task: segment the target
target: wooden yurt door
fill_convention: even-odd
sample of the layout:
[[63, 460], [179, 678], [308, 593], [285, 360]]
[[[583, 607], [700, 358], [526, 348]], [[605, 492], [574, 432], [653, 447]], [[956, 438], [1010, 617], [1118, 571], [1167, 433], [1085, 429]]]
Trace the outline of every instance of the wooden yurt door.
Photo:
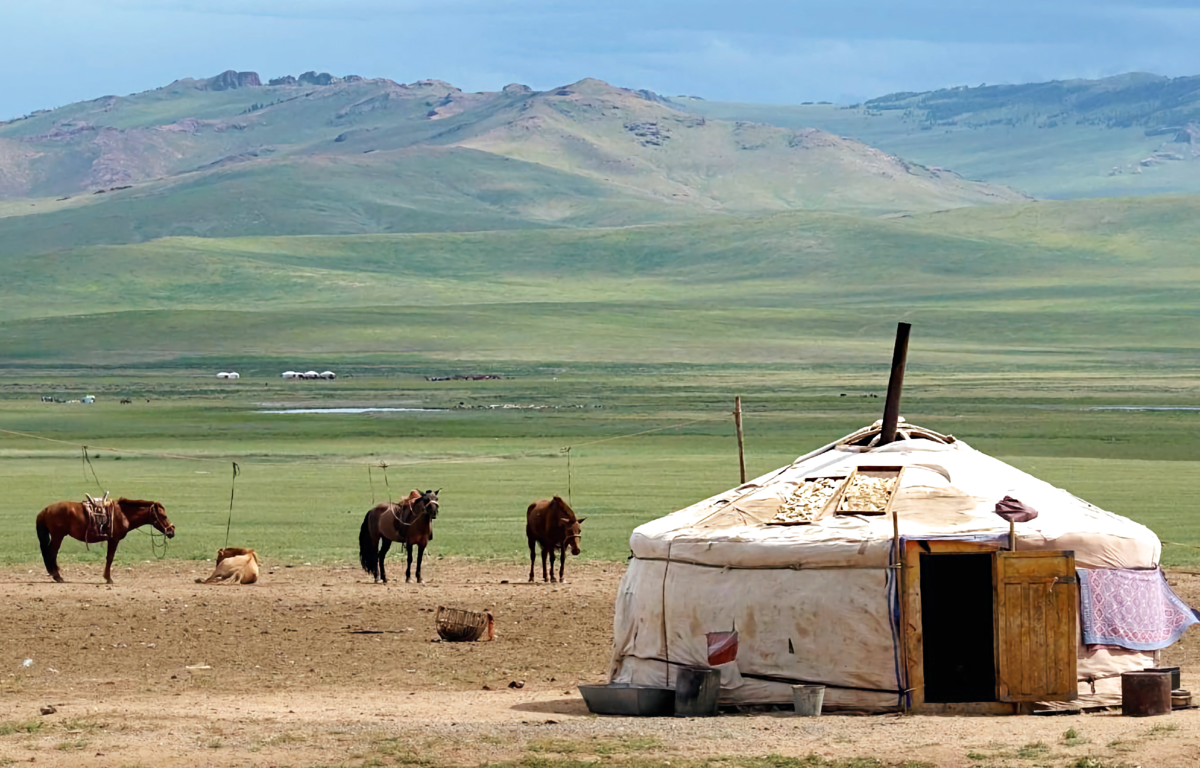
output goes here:
[[1069, 701], [1077, 698], [1076, 666], [1078, 585], [1073, 551], [1016, 552], [1000, 551], [994, 554], [995, 617], [997, 700], [1004, 702]]

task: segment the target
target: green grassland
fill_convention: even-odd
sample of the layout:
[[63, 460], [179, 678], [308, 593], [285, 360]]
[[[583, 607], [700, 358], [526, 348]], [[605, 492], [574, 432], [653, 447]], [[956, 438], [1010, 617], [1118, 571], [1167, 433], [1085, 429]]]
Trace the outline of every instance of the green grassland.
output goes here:
[[[40, 374], [9, 378], [0, 391], [0, 439], [0, 562], [38, 564], [32, 517], [49, 501], [99, 491], [163, 500], [179, 531], [168, 556], [202, 559], [223, 545], [233, 490], [232, 543], [256, 546], [268, 562], [354, 562], [358, 526], [371, 503], [419, 487], [443, 488], [433, 554], [519, 561], [524, 557], [523, 510], [530, 501], [556, 493], [569, 497], [585, 524], [584, 558], [623, 560], [634, 526], [738, 484], [736, 446], [730, 413], [734, 394], [745, 397], [748, 474], [755, 477], [879, 417], [882, 399], [862, 396], [885, 387], [887, 347], [879, 345], [879, 364], [811, 369], [784, 365], [692, 366], [605, 365], [509, 366], [500, 381], [428, 382], [417, 371], [446, 372], [434, 361], [377, 369], [331, 382], [294, 382], [252, 375], [227, 384], [185, 367], [109, 376]], [[1200, 377], [1180, 374], [1153, 380], [1131, 371], [1101, 378], [1059, 372], [1041, 377], [923, 371], [918, 365], [908, 376], [904, 413], [913, 422], [943, 430], [1094, 503], [1148, 524], [1165, 540], [1200, 546], [1200, 526], [1189, 502], [1200, 490], [1200, 449], [1194, 439], [1200, 412], [1088, 410], [1094, 406], [1195, 404]], [[360, 415], [259, 413], [282, 407], [369, 406], [446, 410]], [[136, 536], [122, 545], [122, 563], [152, 558], [149, 537]], [[1191, 547], [1167, 545], [1164, 562], [1183, 566], [1200, 561]], [[103, 552], [71, 542], [64, 551], [66, 561], [100, 562]], [[40, 403], [43, 392], [66, 399], [86, 392], [99, 396], [96, 405]], [[233, 486], [233, 461], [242, 469]], [[79, 444], [88, 444], [86, 465]]]
[[[896, 321], [914, 323], [904, 413], [911, 421], [947, 432], [1104, 507], [1147, 523], [1165, 540], [1200, 546], [1200, 527], [1189, 505], [1199, 486], [1196, 411], [1108, 411], [1092, 406], [1198, 406], [1197, 199], [1042, 202], [883, 218], [796, 211], [758, 219], [712, 216], [691, 222], [607, 228], [290, 237], [169, 238], [132, 245], [87, 245], [52, 253], [5, 252], [0, 261], [0, 430], [0, 560], [37, 565], [31, 516], [48, 502], [100, 489], [163, 500], [180, 531], [171, 556], [206, 558], [224, 541], [233, 464], [239, 463], [231, 541], [255, 546], [275, 562], [351, 562], [357, 527], [371, 501], [414, 488], [445, 488], [434, 548], [436, 554], [521, 559], [524, 509], [533, 499], [566, 492], [587, 522], [585, 557], [621, 560], [632, 527], [737, 484], [736, 451], [729, 414], [735, 394], [746, 398], [749, 473], [763, 473], [879, 417], [887, 367]], [[409, 406], [441, 410], [352, 416], [263, 414], [267, 406]], [[284, 383], [280, 370], [338, 370], [338, 381]], [[430, 382], [424, 376], [497, 372], [500, 381]], [[1165, 562], [1179, 566], [1199, 561], [1190, 547], [1169, 545]], [[89, 392], [101, 398], [92, 406], [40, 403], [40, 394], [71, 400]], [[124, 558], [150, 557], [149, 540], [133, 539]], [[73, 544], [68, 558], [95, 561], [100, 555]], [[218, 370], [239, 370], [240, 382], [217, 382]], [[82, 463], [80, 444], [90, 445], [91, 467]]]
[[1025, 371], [1185, 368], [1197, 344], [1197, 273], [1192, 245], [1200, 227], [1196, 198], [1024, 203], [881, 220], [799, 211], [756, 220], [717, 216], [687, 224], [591, 229], [327, 237], [166, 239], [133, 246], [90, 246], [61, 253], [8, 256], [0, 289], [0, 359], [12, 364], [143, 364], [172, 359], [226, 366], [252, 359], [285, 359], [297, 353], [341, 360], [415, 357], [451, 360], [621, 362], [855, 364], [889, 338], [900, 318], [918, 325], [926, 349], [915, 364], [983, 370], [1019, 366]]

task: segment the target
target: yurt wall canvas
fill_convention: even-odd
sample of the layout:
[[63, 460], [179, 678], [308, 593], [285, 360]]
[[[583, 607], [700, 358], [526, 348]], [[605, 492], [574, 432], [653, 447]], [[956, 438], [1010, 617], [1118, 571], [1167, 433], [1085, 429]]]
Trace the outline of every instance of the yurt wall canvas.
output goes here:
[[[1118, 690], [1120, 672], [1153, 666], [1153, 652], [1082, 645], [1075, 613], [1079, 598], [1075, 568], [1157, 570], [1161, 546], [1146, 527], [1103, 510], [948, 437], [906, 425], [898, 442], [872, 447], [878, 427], [862, 430], [749, 483], [637, 528], [630, 539], [633, 556], [617, 598], [612, 682], [669, 686], [679, 665], [708, 666], [706, 634], [736, 630], [740, 636], [737, 659], [722, 666], [722, 697], [726, 703], [787, 703], [794, 683], [826, 684], [825, 707], [873, 711], [912, 708], [925, 711], [1014, 711], [1017, 701], [1050, 701]], [[847, 494], [846, 479], [867, 467], [901, 468], [883, 514], [838, 514]], [[1016, 524], [1017, 553], [1007, 555], [1009, 525], [992, 511], [1006, 495], [1041, 511], [1035, 520]], [[938, 592], [937, 572], [950, 586], [937, 597], [943, 616], [928, 615], [933, 651], [927, 652], [921, 598]], [[813, 480], [840, 478], [839, 497], [822, 504], [805, 495]], [[1030, 652], [1012, 640], [1013, 633], [1042, 633]], [[807, 499], [809, 524], [795, 524], [798, 497]], [[974, 668], [973, 684], [946, 687], [967, 668]], [[938, 660], [930, 670], [933, 697], [926, 697], [926, 658]], [[994, 619], [1006, 605], [1014, 609], [1001, 627]]]

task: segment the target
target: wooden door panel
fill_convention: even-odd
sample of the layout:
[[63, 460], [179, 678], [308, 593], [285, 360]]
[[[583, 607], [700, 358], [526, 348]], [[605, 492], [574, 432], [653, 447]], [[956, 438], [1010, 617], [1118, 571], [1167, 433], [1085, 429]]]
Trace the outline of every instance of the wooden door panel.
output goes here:
[[997, 699], [1006, 702], [1035, 701], [1064, 701], [1077, 699], [1076, 670], [1076, 627], [1077, 585], [1073, 552], [997, 552], [995, 556]]

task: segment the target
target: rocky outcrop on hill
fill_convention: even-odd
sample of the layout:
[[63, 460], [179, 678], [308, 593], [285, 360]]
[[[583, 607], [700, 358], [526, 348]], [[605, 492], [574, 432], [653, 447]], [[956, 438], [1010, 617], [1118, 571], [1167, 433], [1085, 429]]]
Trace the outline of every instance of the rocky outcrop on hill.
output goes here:
[[197, 86], [200, 90], [220, 91], [245, 87], [257, 87], [262, 85], [257, 72], [239, 72], [232, 70], [228, 70], [218, 75], [201, 81], [201, 85]]
[[664, 104], [670, 104], [672, 103], [670, 99], [650, 90], [644, 89], [639, 89], [633, 92], [647, 101]]
[[298, 81], [295, 76], [288, 75], [280, 77], [273, 78], [268, 81], [268, 86], [281, 86], [296, 85]]
[[314, 71], [309, 71], [300, 75], [298, 79], [299, 84], [324, 86], [333, 84], [338, 82], [342, 82], [342, 79], [334, 76], [326, 72], [318, 73]]
[[510, 95], [520, 95], [529, 94], [533, 92], [529, 86], [517, 83], [512, 83], [507, 85], [502, 89], [502, 93]]

